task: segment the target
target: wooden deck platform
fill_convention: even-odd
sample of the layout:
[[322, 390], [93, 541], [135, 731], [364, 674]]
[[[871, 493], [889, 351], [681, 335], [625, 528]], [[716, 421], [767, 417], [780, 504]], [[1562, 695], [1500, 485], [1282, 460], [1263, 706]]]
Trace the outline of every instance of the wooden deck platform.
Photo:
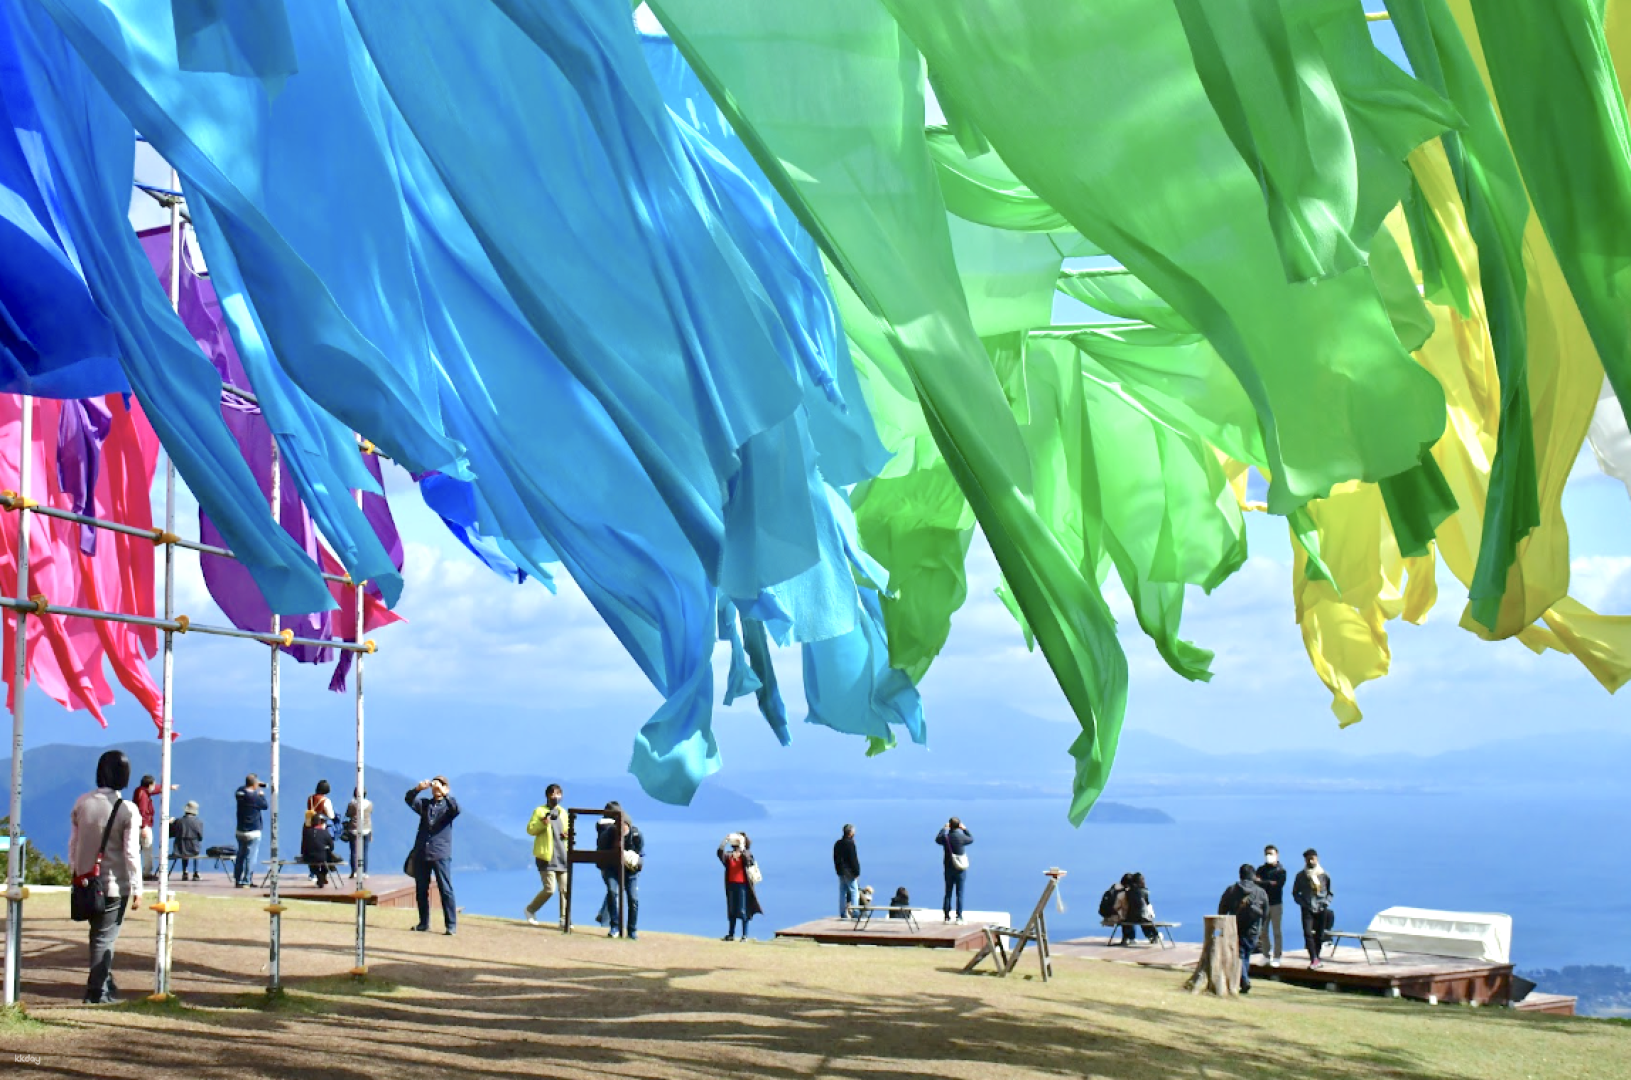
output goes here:
[[833, 918], [819, 919], [776, 931], [777, 938], [810, 940], [820, 944], [937, 948], [976, 950], [983, 944], [983, 928], [989, 923], [972, 921], [962, 924], [943, 923], [937, 913], [932, 919], [920, 919], [917, 932], [910, 930], [905, 921], [875, 917], [865, 930], [853, 930], [853, 920]]
[[[412, 879], [400, 874], [370, 874], [367, 880], [367, 891], [374, 895], [367, 901], [370, 906], [394, 908], [411, 908], [415, 907], [414, 884]], [[330, 886], [321, 890], [309, 884], [305, 873], [284, 875], [280, 883], [280, 899], [354, 904], [355, 900], [350, 878], [342, 878], [340, 890]], [[237, 889], [228, 877], [218, 872], [205, 872], [199, 881], [181, 880], [178, 875], [171, 877], [171, 890], [183, 896], [210, 896], [223, 897], [244, 896], [269, 897], [269, 890], [261, 888]], [[431, 907], [440, 910], [433, 881], [431, 889]], [[156, 885], [150, 880], [146, 888], [151, 891]]]
[[[1340, 947], [1325, 957], [1319, 969], [1310, 968], [1305, 950], [1286, 953], [1279, 968], [1273, 968], [1261, 957], [1254, 957], [1250, 973], [1254, 980], [1280, 981], [1319, 988], [1361, 991], [1438, 1003], [1466, 1003], [1480, 1005], [1509, 1005], [1512, 987], [1512, 965], [1461, 958], [1392, 953], [1388, 963], [1368, 962], [1360, 948]], [[1177, 948], [1164, 950], [1152, 945], [1106, 946], [1104, 936], [1053, 943], [1053, 955], [1189, 971], [1200, 961], [1201, 945], [1181, 942]]]

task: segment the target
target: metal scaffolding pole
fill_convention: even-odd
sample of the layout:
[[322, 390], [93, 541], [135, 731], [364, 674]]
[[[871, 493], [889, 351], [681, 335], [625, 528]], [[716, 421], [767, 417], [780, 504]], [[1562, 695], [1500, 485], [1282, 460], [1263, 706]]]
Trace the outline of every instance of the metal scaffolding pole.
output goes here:
[[[151, 1000], [162, 1001], [170, 997], [171, 945], [173, 937], [173, 916], [180, 907], [169, 896], [168, 829], [171, 813], [173, 706], [173, 629], [164, 630], [162, 650], [160, 803], [153, 845], [158, 872], [154, 988]], [[170, 204], [170, 237], [169, 297], [174, 310], [179, 310], [182, 243], [180, 204], [178, 200]], [[166, 543], [164, 547], [164, 617], [167, 622], [174, 620], [174, 545]], [[165, 534], [173, 536], [175, 525], [175, 473], [171, 456], [165, 453]], [[179, 190], [179, 175], [172, 169], [171, 188]]]
[[[22, 846], [23, 831], [21, 826], [27, 647], [27, 614], [20, 608], [16, 610], [13, 680], [13, 723], [7, 871], [7, 918], [5, 948], [4, 1006], [16, 1006], [20, 999], [22, 904], [28, 893], [22, 884], [25, 862]], [[18, 487], [21, 506], [17, 513], [17, 597], [20, 602], [27, 602], [29, 581], [29, 518], [26, 508], [32, 456], [32, 397], [25, 395], [21, 399], [21, 445]]]
[[[355, 954], [352, 975], [360, 978], [367, 975], [366, 937], [367, 925], [366, 913], [369, 896], [367, 889], [367, 851], [370, 838], [361, 834], [366, 796], [364, 761], [364, 652], [360, 650], [355, 655], [354, 669], [355, 685], [355, 794], [357, 813], [353, 821], [354, 843], [359, 845], [362, 857], [357, 863], [353, 883], [356, 903], [355, 922]], [[355, 627], [354, 640], [359, 646], [363, 643], [365, 606], [364, 599], [365, 582], [358, 582], [354, 591], [355, 611]], [[363, 497], [360, 489], [355, 496], [360, 511]], [[371, 812], [367, 818], [371, 828]]]
[[[269, 806], [270, 852], [270, 894], [266, 909], [270, 917], [268, 994], [281, 993], [280, 951], [281, 915], [284, 909], [279, 897], [279, 858], [280, 714], [280, 648], [275, 644], [271, 649], [270, 672], [270, 780], [268, 798]], [[280, 458], [276, 438], [271, 436], [271, 510], [275, 526], [281, 527], [281, 477]], [[271, 630], [274, 636], [281, 633], [280, 616], [274, 611], [271, 618]]]

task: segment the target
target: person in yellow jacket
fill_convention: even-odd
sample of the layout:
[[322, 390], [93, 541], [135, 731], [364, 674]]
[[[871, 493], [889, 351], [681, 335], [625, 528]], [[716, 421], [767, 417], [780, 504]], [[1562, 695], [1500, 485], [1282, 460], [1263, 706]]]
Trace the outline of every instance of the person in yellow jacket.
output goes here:
[[534, 837], [533, 849], [536, 866], [541, 878], [541, 889], [526, 907], [526, 922], [531, 925], [539, 925], [536, 915], [559, 890], [561, 899], [559, 922], [564, 931], [570, 899], [567, 887], [568, 847], [566, 836], [567, 815], [561, 804], [565, 794], [560, 784], [550, 784], [546, 790], [546, 804], [535, 808], [527, 827], [528, 834]]

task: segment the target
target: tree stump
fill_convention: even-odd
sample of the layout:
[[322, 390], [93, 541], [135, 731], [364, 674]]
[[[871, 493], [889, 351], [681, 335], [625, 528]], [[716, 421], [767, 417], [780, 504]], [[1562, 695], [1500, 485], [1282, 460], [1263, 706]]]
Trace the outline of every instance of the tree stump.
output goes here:
[[1209, 992], [1219, 996], [1238, 996], [1240, 980], [1240, 962], [1238, 934], [1234, 917], [1227, 915], [1206, 915], [1202, 955], [1196, 968], [1184, 985], [1192, 993]]

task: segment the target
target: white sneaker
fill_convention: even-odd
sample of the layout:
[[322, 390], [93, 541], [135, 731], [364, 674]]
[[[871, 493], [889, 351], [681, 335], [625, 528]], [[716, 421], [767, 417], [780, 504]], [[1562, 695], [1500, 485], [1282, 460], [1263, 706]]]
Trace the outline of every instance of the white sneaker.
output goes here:
[[532, 913], [528, 913], [526, 916], [526, 923], [533, 926], [540, 925], [537, 921]]
[[944, 917], [944, 923], [949, 924], [952, 922], [951, 917], [948, 915]]
[[955, 924], [960, 925], [964, 924], [964, 918], [959, 915], [954, 920]]
[[1269, 962], [1271, 968], [1279, 968], [1281, 963], [1280, 958], [1276, 957], [1271, 959]]

